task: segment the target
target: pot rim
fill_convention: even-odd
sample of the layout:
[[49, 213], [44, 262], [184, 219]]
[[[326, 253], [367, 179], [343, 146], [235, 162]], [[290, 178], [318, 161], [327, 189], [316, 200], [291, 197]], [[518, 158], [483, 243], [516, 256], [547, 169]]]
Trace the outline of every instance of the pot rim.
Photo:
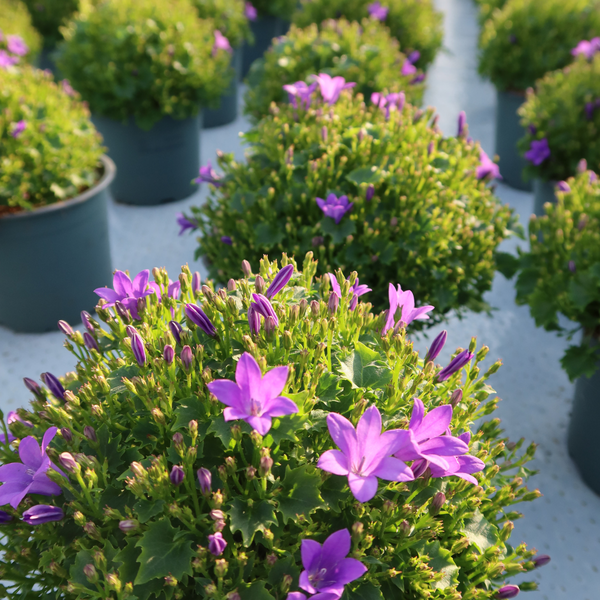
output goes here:
[[67, 209], [78, 204], [81, 204], [105, 189], [112, 183], [116, 175], [116, 168], [115, 164], [110, 157], [103, 154], [100, 158], [104, 171], [100, 179], [95, 185], [76, 197], [66, 200], [60, 201], [28, 211], [26, 210], [0, 217], [0, 222], [14, 219], [29, 218], [44, 214]]

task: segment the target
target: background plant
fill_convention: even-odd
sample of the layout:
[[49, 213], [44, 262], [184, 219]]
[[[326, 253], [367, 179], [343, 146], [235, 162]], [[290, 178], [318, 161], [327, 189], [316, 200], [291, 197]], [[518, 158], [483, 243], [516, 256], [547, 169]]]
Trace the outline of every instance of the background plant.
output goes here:
[[[529, 227], [531, 251], [521, 253], [521, 262], [517, 285], [517, 302], [528, 305], [537, 325], [549, 331], [557, 331], [571, 338], [581, 334], [581, 341], [570, 346], [560, 362], [572, 381], [580, 376], [593, 374], [598, 369], [598, 357], [597, 352], [600, 347], [600, 185], [595, 174], [590, 170], [559, 184], [557, 191], [558, 204], [545, 204], [546, 215], [539, 218], [532, 217]], [[577, 324], [571, 329], [560, 320], [560, 315]]]
[[584, 158], [594, 170], [600, 170], [600, 52], [590, 61], [581, 55], [574, 64], [562, 70], [550, 73], [536, 83], [536, 88], [528, 90], [527, 101], [519, 110], [521, 121], [526, 129], [526, 136], [518, 143], [522, 153], [530, 149], [531, 143], [536, 140], [547, 139], [551, 155], [538, 166], [529, 163], [525, 171], [531, 176], [554, 181], [566, 178], [576, 173], [577, 164]]
[[53, 48], [62, 38], [60, 31], [61, 26], [66, 25], [67, 23], [79, 8], [79, 0], [23, 0], [29, 10], [34, 26], [43, 37], [43, 45], [47, 48]]
[[5, 69], [0, 70], [0, 213], [30, 209], [73, 197], [93, 185], [99, 178], [99, 160], [102, 153], [101, 139], [90, 120], [89, 110], [66, 83], [55, 83], [50, 74], [29, 67]]
[[250, 38], [250, 31], [249, 22], [245, 12], [246, 0], [192, 0], [201, 19], [212, 19], [215, 28], [225, 35], [234, 48], [240, 47], [243, 41]]
[[23, 59], [31, 63], [37, 56], [41, 47], [41, 38], [39, 34], [33, 26], [30, 15], [25, 5], [19, 0], [0, 0], [0, 31], [2, 34], [0, 41], [0, 49], [6, 50], [7, 38], [8, 35], [16, 35], [21, 37], [26, 44], [29, 50]]
[[524, 91], [549, 71], [562, 68], [572, 62], [571, 50], [582, 40], [600, 35], [600, 0], [545, 0], [541, 2], [534, 0], [511, 0], [500, 10], [495, 11], [483, 26], [480, 41], [479, 72], [490, 80], [501, 91]]
[[[415, 50], [420, 52], [420, 58], [416, 63], [419, 68], [426, 70], [433, 61], [443, 42], [443, 15], [435, 9], [432, 0], [387, 0], [381, 3], [390, 9], [384, 22], [394, 37], [398, 39], [401, 51], [408, 55]], [[368, 6], [372, 4], [372, 0], [301, 0], [301, 5], [294, 14], [293, 21], [298, 27], [306, 27], [313, 23], [319, 24], [328, 19], [343, 17], [350, 21], [361, 21], [369, 16]]]
[[213, 57], [214, 25], [212, 21], [199, 19], [196, 8], [187, 0], [107, 0], [95, 9], [81, 14], [69, 26], [65, 33], [66, 41], [60, 47], [57, 63], [61, 71], [89, 104], [92, 113], [124, 121], [133, 116], [138, 125], [147, 129], [166, 115], [180, 120], [197, 114], [200, 106], [214, 106], [228, 85], [234, 70], [229, 68], [230, 53], [219, 49]]
[[479, 10], [479, 21], [481, 25], [491, 16], [495, 9], [499, 8], [503, 8], [507, 1], [508, 0], [475, 0], [478, 6]]
[[290, 19], [296, 6], [296, 0], [252, 0], [251, 4], [256, 8], [259, 17], [270, 16], [279, 17], [286, 20]]
[[[302, 564], [299, 550], [302, 539], [323, 540], [332, 533], [346, 528], [353, 533], [351, 555], [367, 568], [363, 577], [346, 586], [345, 599], [431, 596], [446, 600], [492, 599], [508, 577], [536, 566], [532, 551], [509, 543], [517, 503], [540, 496], [523, 487], [534, 446], [524, 450], [502, 438], [498, 419], [485, 422], [471, 439], [468, 433], [474, 421], [493, 413], [498, 401], [486, 380], [500, 367], [500, 361], [484, 370], [482, 363], [489, 349], [471, 340], [467, 368], [443, 372], [414, 352], [403, 328], [382, 337], [379, 332], [386, 315], [374, 316], [362, 301], [349, 309], [356, 274], [337, 274], [338, 296], [328, 276], [314, 282], [316, 265], [307, 255], [301, 274], [284, 255], [279, 273], [275, 262], [261, 261], [260, 274], [252, 275], [249, 263], [244, 264], [245, 277], [216, 292], [210, 282], [201, 287], [199, 276], [184, 268], [177, 282], [170, 283], [166, 271], [155, 269], [152, 284], [145, 270], [132, 281], [121, 271], [115, 274], [115, 290], [98, 290], [111, 301], [98, 311], [102, 324], [85, 314], [86, 333], [73, 332], [66, 323], [58, 324], [68, 337], [66, 345], [78, 358], [77, 370], [61, 380], [44, 373], [45, 388], [28, 378], [25, 382], [34, 395], [30, 411], [19, 410], [2, 423], [6, 439], [48, 440], [56, 432], [45, 454], [64, 474], [48, 469], [43, 475], [61, 486], [62, 494], [13, 498], [2, 513], [3, 590], [8, 597], [44, 598], [58, 593], [65, 598], [213, 598], [217, 600], [281, 600], [297, 589]], [[411, 482], [379, 482], [376, 497], [361, 503], [349, 492], [346, 477], [328, 474], [317, 466], [318, 459], [334, 446], [326, 422], [332, 412], [357, 422], [367, 410], [381, 412], [385, 429], [407, 429], [417, 395], [428, 413], [436, 407], [452, 417], [451, 431], [466, 441], [479, 469], [473, 484], [454, 476], [432, 477], [427, 468]], [[242, 356], [273, 376], [275, 366], [288, 373], [282, 394], [295, 404], [299, 412], [274, 419], [262, 436], [243, 420], [225, 421], [217, 380], [235, 378]], [[257, 302], [273, 311], [257, 332], [245, 316]], [[20, 462], [13, 450], [3, 442], [0, 452], [4, 464]], [[44, 515], [37, 525], [23, 522], [33, 515]], [[520, 589], [535, 589], [534, 583], [525, 583]]]

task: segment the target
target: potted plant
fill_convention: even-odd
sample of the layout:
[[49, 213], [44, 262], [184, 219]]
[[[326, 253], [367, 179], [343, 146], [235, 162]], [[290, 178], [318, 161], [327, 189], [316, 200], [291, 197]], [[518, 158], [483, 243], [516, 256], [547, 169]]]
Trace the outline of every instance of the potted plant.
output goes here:
[[[29, 411], [20, 409], [2, 424], [6, 441], [1, 445], [3, 589], [8, 596], [37, 594], [68, 599], [117, 598], [202, 598], [218, 600], [277, 600], [394, 598], [440, 596], [449, 599], [506, 599], [536, 587], [536, 583], [506, 584], [508, 578], [548, 562], [549, 556], [536, 556], [524, 543], [509, 545], [516, 503], [536, 499], [540, 494], [523, 486], [536, 445], [506, 444], [496, 419], [472, 426], [497, 407], [486, 379], [500, 367], [499, 361], [483, 372], [480, 366], [489, 349], [473, 340], [445, 366], [435, 366], [435, 348], [423, 359], [415, 352], [404, 328], [380, 336], [385, 315], [373, 315], [369, 303], [352, 304], [357, 274], [339, 273], [314, 281], [316, 265], [308, 255], [301, 271], [284, 256], [280, 266], [263, 260], [256, 276], [245, 262], [246, 276], [217, 291], [209, 281], [202, 288], [186, 267], [181, 271], [179, 295], [169, 296], [169, 275], [163, 270], [153, 270], [157, 292], [147, 296], [136, 321], [124, 307], [98, 307], [101, 323], [89, 319], [88, 346], [79, 332], [68, 332], [67, 346], [78, 357], [77, 371], [61, 379], [44, 373], [45, 386], [26, 380], [34, 395]], [[340, 290], [327, 292], [334, 280]], [[19, 455], [10, 446], [19, 443]]]
[[114, 163], [102, 154], [101, 140], [89, 118], [89, 112], [67, 83], [57, 84], [48, 73], [29, 67], [0, 69], [0, 155], [3, 159], [0, 174], [0, 261], [0, 323], [17, 331], [38, 332], [54, 329], [59, 319], [77, 320], [82, 308], [91, 309], [95, 304], [91, 289], [104, 285], [112, 279], [108, 229], [107, 188], [115, 174]]
[[200, 179], [213, 184], [213, 191], [205, 206], [193, 209], [188, 221], [201, 232], [197, 256], [206, 256], [210, 274], [223, 283], [234, 274], [242, 255], [257, 261], [264, 255], [274, 256], [285, 249], [297, 257], [314, 250], [321, 274], [346, 266], [360, 271], [366, 285], [375, 290], [369, 298], [379, 310], [388, 306], [387, 282], [399, 278], [425, 303], [437, 306], [433, 323], [451, 310], [486, 309], [482, 294], [490, 288], [497, 264], [496, 246], [518, 226], [510, 208], [501, 205], [488, 184], [498, 174], [497, 167], [468, 136], [463, 114], [459, 120], [459, 136], [445, 138], [437, 128], [433, 109], [421, 110], [405, 102], [402, 94], [376, 95], [369, 100], [344, 89], [352, 84], [320, 74], [316, 91], [297, 84], [292, 104], [281, 104], [244, 136], [251, 148], [247, 162], [237, 164], [231, 155], [220, 155], [219, 164], [225, 173], [221, 176], [206, 167]]
[[423, 84], [424, 74], [415, 67], [416, 57], [407, 57], [399, 50], [397, 40], [391, 37], [387, 28], [377, 21], [365, 19], [362, 23], [339, 20], [326, 20], [319, 29], [315, 23], [302, 30], [293, 25], [289, 33], [285, 36], [278, 38], [265, 55], [264, 59], [255, 62], [251, 71], [245, 101], [245, 110], [254, 120], [258, 120], [268, 113], [271, 103], [287, 101], [288, 95], [281, 85], [306, 80], [312, 75], [324, 72], [332, 76], [342, 76], [348, 81], [356, 82], [356, 90], [368, 98], [375, 92], [405, 92], [406, 100], [415, 105], [421, 105], [424, 88]]
[[497, 91], [496, 134], [496, 152], [500, 157], [500, 166], [505, 182], [518, 189], [531, 190], [531, 182], [523, 180], [522, 173], [527, 163], [518, 153], [517, 142], [525, 133], [519, 122], [518, 108], [525, 102], [525, 91], [548, 72], [565, 67], [572, 61], [571, 51], [580, 40], [592, 38], [600, 34], [600, 0], [546, 0], [539, 2], [532, 0], [511, 0], [501, 9], [494, 11], [483, 27], [480, 39], [479, 73], [493, 81]]
[[186, 0], [107, 0], [94, 10], [80, 13], [65, 32], [66, 39], [59, 49], [58, 64], [61, 70], [89, 104], [95, 124], [103, 136], [109, 152], [120, 170], [111, 189], [115, 199], [126, 203], [151, 205], [184, 198], [195, 190], [190, 181], [199, 168], [199, 107], [216, 103], [228, 87], [233, 71], [230, 67], [230, 52], [217, 46], [213, 21], [200, 19], [195, 8]]
[[[600, 363], [599, 358], [600, 338], [600, 186], [597, 175], [592, 171], [585, 171], [559, 184], [556, 204], [545, 204], [546, 215], [539, 217], [532, 216], [529, 227], [531, 246], [529, 253], [521, 253], [520, 269], [517, 284], [517, 303], [528, 304], [537, 325], [575, 339], [560, 361], [571, 381], [576, 381], [574, 404], [568, 434], [568, 449], [586, 482], [596, 493], [600, 493], [599, 451], [595, 441], [597, 423], [600, 418]], [[572, 327], [566, 324], [565, 318], [572, 323]]]
[[580, 54], [580, 48], [590, 48], [588, 53], [582, 53], [574, 63], [562, 70], [552, 72], [537, 82], [535, 90], [529, 88], [526, 103], [518, 110], [527, 135], [518, 143], [521, 152], [529, 163], [525, 171], [526, 175], [533, 177], [535, 196], [535, 215], [543, 216], [545, 203], [555, 201], [554, 190], [557, 182], [575, 174], [579, 162], [583, 159], [596, 170], [600, 167], [600, 36], [595, 40], [581, 42], [573, 52]]
[[273, 39], [285, 34], [289, 26], [289, 22], [296, 6], [296, 0], [252, 0], [252, 2], [246, 0], [245, 6], [246, 14], [251, 23], [252, 40], [246, 42], [244, 47], [242, 71], [243, 78], [247, 75], [253, 62], [262, 57], [271, 44]]
[[220, 99], [218, 108], [208, 108], [203, 111], [203, 127], [208, 128], [220, 126], [233, 122], [238, 117], [238, 82], [242, 77], [243, 44], [251, 35], [245, 0], [193, 0], [201, 19], [212, 19], [215, 27], [219, 34], [215, 34], [225, 50], [231, 51], [231, 64], [235, 72], [228, 89]]
[[0, 0], [0, 69], [26, 62], [33, 63], [38, 56], [41, 45], [41, 40], [40, 36], [32, 25], [29, 13], [25, 5], [19, 0]]
[[366, 18], [382, 21], [390, 30], [392, 36], [398, 39], [401, 51], [408, 55], [416, 51], [420, 55], [414, 64], [425, 72], [433, 61], [443, 42], [443, 14], [435, 9], [433, 0], [383, 0], [379, 1], [367, 0], [302, 0], [293, 18], [293, 22], [299, 27], [306, 27], [313, 23], [320, 24], [327, 19], [344, 17], [351, 21], [361, 21]]

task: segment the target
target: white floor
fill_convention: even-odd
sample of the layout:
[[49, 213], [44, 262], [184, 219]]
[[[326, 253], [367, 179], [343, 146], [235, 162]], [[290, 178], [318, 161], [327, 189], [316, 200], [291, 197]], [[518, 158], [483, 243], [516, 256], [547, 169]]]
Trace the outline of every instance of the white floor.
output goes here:
[[[530, 482], [545, 494], [539, 501], [520, 507], [526, 518], [516, 522], [512, 543], [524, 542], [553, 557], [551, 564], [533, 573], [541, 589], [525, 596], [531, 600], [598, 600], [600, 596], [600, 498], [585, 487], [566, 451], [566, 432], [573, 389], [558, 363], [566, 344], [564, 340], [536, 328], [526, 308], [514, 304], [514, 284], [498, 275], [487, 299], [497, 309], [492, 318], [476, 314], [462, 321], [453, 320], [445, 326], [449, 333], [448, 349], [442, 359], [446, 358], [451, 348], [467, 345], [472, 335], [490, 347], [489, 360], [503, 359], [504, 365], [491, 381], [502, 400], [498, 413], [509, 437], [516, 440], [523, 436], [539, 445], [534, 467], [541, 471]], [[446, 16], [446, 52], [440, 55], [430, 72], [426, 102], [438, 108], [441, 128], [449, 134], [455, 133], [457, 115], [462, 110], [466, 110], [472, 138], [480, 140], [487, 153], [493, 155], [495, 98], [493, 87], [479, 78], [476, 72], [476, 14], [472, 0], [435, 0]], [[111, 208], [111, 238], [115, 267], [135, 273], [145, 268], [165, 265], [174, 276], [185, 262], [202, 272], [200, 263], [192, 264], [195, 241], [193, 236], [177, 237], [176, 213], [205, 198], [208, 190], [202, 189], [198, 194], [182, 202], [155, 208], [133, 208], [115, 204]], [[71, 354], [62, 348], [63, 334], [18, 335], [0, 327], [0, 405], [4, 411], [27, 404], [28, 394], [22, 383], [23, 376], [37, 378], [45, 370], [59, 375], [74, 368]], [[234, 125], [202, 133], [202, 161], [213, 160], [217, 149], [244, 156], [238, 133], [249, 126], [240, 118]], [[498, 185], [498, 195], [519, 213], [525, 226], [533, 207], [532, 195]], [[516, 247], [516, 241], [508, 241], [504, 249], [510, 251]], [[417, 347], [427, 348], [427, 340], [419, 340]]]

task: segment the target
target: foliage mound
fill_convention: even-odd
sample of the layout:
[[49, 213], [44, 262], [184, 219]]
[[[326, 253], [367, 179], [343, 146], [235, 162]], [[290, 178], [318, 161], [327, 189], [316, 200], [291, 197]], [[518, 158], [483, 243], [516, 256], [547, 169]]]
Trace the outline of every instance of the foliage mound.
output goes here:
[[0, 0], [0, 50], [7, 50], [6, 46], [8, 41], [7, 36], [18, 36], [23, 39], [28, 48], [27, 52], [24, 59], [30, 62], [38, 55], [41, 47], [41, 37], [32, 24], [31, 17], [25, 5], [19, 0]]
[[475, 0], [479, 8], [479, 21], [482, 25], [491, 16], [495, 9], [499, 8], [503, 8], [507, 1], [508, 0]]
[[[65, 322], [58, 323], [68, 337], [66, 345], [78, 359], [77, 370], [61, 380], [44, 373], [45, 387], [26, 379], [34, 395], [30, 410], [10, 414], [0, 450], [3, 502], [2, 521], [2, 591], [9, 597], [84, 599], [210, 598], [220, 600], [300, 600], [328, 587], [336, 592], [314, 597], [350, 600], [413, 598], [478, 600], [515, 597], [515, 586], [504, 586], [505, 579], [545, 562], [523, 544], [509, 544], [516, 504], [540, 496], [523, 485], [534, 450], [502, 440], [498, 418], [484, 423], [471, 435], [472, 422], [493, 412], [498, 402], [486, 380], [501, 364], [481, 368], [488, 349], [471, 341], [461, 368], [454, 362], [443, 369], [414, 351], [404, 328], [379, 334], [385, 315], [373, 316], [370, 305], [350, 300], [357, 273], [337, 275], [338, 292], [329, 276], [315, 282], [316, 264], [307, 256], [301, 273], [284, 255], [280, 266], [262, 260], [259, 275], [252, 275], [249, 263], [244, 265], [247, 276], [218, 291], [185, 268], [175, 284], [164, 270], [155, 269], [152, 284], [145, 270], [132, 281], [122, 272], [115, 273], [115, 289], [96, 290], [109, 302], [97, 310], [103, 325], [85, 314], [86, 333], [73, 332]], [[349, 476], [344, 457], [333, 439], [346, 454], [355, 452]], [[326, 539], [322, 563], [307, 560], [308, 555], [318, 556]], [[26, 469], [41, 462], [35, 479]], [[535, 583], [524, 583], [520, 589], [535, 589]], [[345, 576], [333, 568], [343, 562]]]
[[250, 31], [249, 22], [245, 12], [246, 3], [245, 0], [192, 0], [201, 19], [212, 19], [215, 28], [221, 32], [229, 41], [234, 48], [240, 47], [244, 40], [250, 38]]
[[89, 111], [66, 82], [55, 83], [50, 75], [42, 71], [28, 67], [20, 68], [12, 67], [6, 70], [0, 68], [0, 214], [21, 209], [31, 209], [73, 197], [93, 185], [98, 179], [99, 160], [102, 153], [101, 139], [90, 120]]
[[53, 48], [62, 38], [60, 28], [68, 23], [71, 18], [79, 8], [80, 0], [23, 0], [29, 10], [32, 20], [34, 26], [43, 37], [44, 47], [49, 48]]
[[310, 75], [324, 72], [332, 76], [341, 76], [358, 84], [356, 90], [368, 97], [374, 92], [405, 92], [408, 101], [417, 105], [421, 104], [423, 92], [422, 75], [408, 62], [410, 74], [402, 75], [402, 69], [408, 58], [398, 50], [398, 42], [389, 36], [389, 30], [378, 22], [365, 19], [361, 24], [340, 19], [325, 21], [319, 29], [315, 23], [304, 29], [293, 26], [286, 36], [278, 38], [261, 60], [255, 62], [249, 75], [249, 83], [245, 100], [245, 112], [258, 120], [267, 114], [271, 102], [287, 101], [287, 95], [281, 85], [308, 79]]
[[124, 121], [133, 116], [139, 126], [148, 129], [166, 115], [180, 120], [197, 114], [200, 106], [214, 106], [229, 84], [233, 71], [229, 68], [230, 54], [226, 49], [213, 50], [215, 44], [214, 23], [210, 20], [199, 19], [196, 8], [187, 0], [107, 0], [95, 9], [79, 14], [65, 32], [66, 41], [60, 45], [57, 62], [59, 68], [88, 103], [93, 114]]
[[272, 16], [281, 18], [287, 20], [291, 19], [293, 13], [297, 3], [296, 0], [251, 0], [251, 3], [257, 11], [259, 17]]
[[499, 91], [524, 91], [547, 73], [567, 66], [572, 60], [571, 50], [583, 39], [588, 40], [600, 35], [600, 0], [510, 0], [501, 10], [496, 10], [484, 24], [480, 39], [479, 73], [490, 79]]

